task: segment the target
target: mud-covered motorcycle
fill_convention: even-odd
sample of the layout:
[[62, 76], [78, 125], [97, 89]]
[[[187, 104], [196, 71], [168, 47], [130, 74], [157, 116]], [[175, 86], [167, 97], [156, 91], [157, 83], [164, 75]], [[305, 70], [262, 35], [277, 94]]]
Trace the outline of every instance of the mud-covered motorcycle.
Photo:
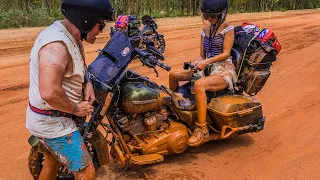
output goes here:
[[[164, 35], [158, 33], [157, 30], [158, 26], [154, 20], [151, 16], [146, 15], [142, 17], [142, 24], [144, 25], [141, 30], [141, 36], [147, 40], [149, 42], [153, 42], [155, 48], [161, 52], [163, 54], [166, 48], [166, 43], [164, 37]], [[142, 46], [145, 44], [143, 43], [140, 45]], [[144, 47], [140, 47], [140, 49], [142, 48]]]
[[[156, 66], [169, 71], [170, 67], [161, 62], [157, 57], [134, 46], [130, 38], [119, 32], [115, 32], [110, 40], [89, 67], [90, 77], [93, 83], [96, 97], [93, 114], [88, 122], [83, 123], [83, 138], [87, 147], [93, 158], [96, 167], [107, 163], [109, 155], [108, 147], [110, 147], [110, 154], [115, 162], [121, 167], [125, 167], [129, 164], [141, 165], [154, 163], [163, 161], [165, 155], [183, 153], [188, 147], [187, 141], [195, 126], [197, 119], [197, 113], [194, 95], [190, 93], [190, 82], [180, 86], [174, 93], [152, 81], [148, 77], [140, 75], [132, 70], [127, 69], [134, 56], [138, 57], [143, 65], [153, 69], [157, 73]], [[224, 140], [241, 134], [260, 131], [264, 128], [265, 117], [263, 116], [261, 104], [253, 98], [223, 90], [216, 93], [208, 93], [208, 112], [207, 120], [211, 136], [202, 143], [214, 140]], [[29, 167], [33, 177], [37, 178], [41, 169], [42, 159], [41, 153], [34, 148], [32, 148], [29, 159]], [[59, 173], [60, 177], [73, 176], [63, 167]], [[107, 132], [104, 136], [98, 131], [98, 125]], [[108, 119], [108, 123], [101, 122], [104, 117]], [[37, 147], [40, 143], [34, 142], [32, 147]], [[180, 101], [186, 102], [182, 107]], [[183, 96], [175, 96], [178, 92]], [[113, 140], [108, 141], [107, 136]], [[38, 167], [36, 172], [33, 167]]]
[[115, 23], [114, 27], [110, 27], [110, 36], [112, 36], [116, 31], [120, 31], [128, 36], [133, 39], [139, 48], [139, 49], [144, 50], [148, 49], [148, 47], [155, 47], [160, 53], [164, 53], [164, 52], [166, 48], [166, 43], [164, 37], [164, 35], [158, 33], [157, 30], [158, 26], [152, 17], [147, 15], [143, 16], [141, 21], [144, 26], [143, 26], [140, 31], [141, 23], [137, 18], [137, 16], [133, 15], [120, 15]]

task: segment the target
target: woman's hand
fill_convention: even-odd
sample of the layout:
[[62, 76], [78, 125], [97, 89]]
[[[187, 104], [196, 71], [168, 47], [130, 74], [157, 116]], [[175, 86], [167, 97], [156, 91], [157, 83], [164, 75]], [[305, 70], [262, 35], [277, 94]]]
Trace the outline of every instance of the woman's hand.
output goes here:
[[200, 55], [194, 63], [194, 66], [197, 66], [199, 62], [204, 60]]
[[203, 60], [204, 61], [200, 61], [196, 64], [195, 64], [197, 69], [202, 70], [208, 65], [207, 61]]
[[200, 61], [196, 60], [194, 63], [194, 66], [197, 66]]

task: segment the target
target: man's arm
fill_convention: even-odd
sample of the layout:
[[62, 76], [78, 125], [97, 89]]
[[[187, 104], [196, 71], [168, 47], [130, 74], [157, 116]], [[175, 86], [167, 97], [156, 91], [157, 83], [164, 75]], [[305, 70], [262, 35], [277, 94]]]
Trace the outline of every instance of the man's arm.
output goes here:
[[57, 110], [65, 112], [77, 114], [83, 116], [90, 111], [91, 111], [92, 107], [82, 103], [78, 105], [72, 102], [67, 95], [62, 87], [62, 83], [64, 74], [67, 68], [67, 66], [71, 59], [71, 57], [67, 50], [66, 46], [61, 42], [55, 42], [45, 45], [39, 52], [39, 89], [42, 100], [43, 99], [52, 107]]

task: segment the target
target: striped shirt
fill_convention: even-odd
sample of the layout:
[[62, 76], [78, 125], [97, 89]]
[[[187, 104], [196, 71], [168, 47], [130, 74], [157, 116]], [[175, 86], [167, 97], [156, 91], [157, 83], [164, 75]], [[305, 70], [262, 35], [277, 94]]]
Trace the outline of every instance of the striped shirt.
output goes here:
[[228, 26], [228, 27], [221, 31], [218, 35], [210, 37], [206, 36], [202, 29], [201, 34], [204, 38], [203, 47], [204, 49], [206, 54], [206, 58], [208, 58], [216, 56], [222, 53], [223, 53], [224, 39], [224, 34], [233, 29], [235, 28], [232, 26]]

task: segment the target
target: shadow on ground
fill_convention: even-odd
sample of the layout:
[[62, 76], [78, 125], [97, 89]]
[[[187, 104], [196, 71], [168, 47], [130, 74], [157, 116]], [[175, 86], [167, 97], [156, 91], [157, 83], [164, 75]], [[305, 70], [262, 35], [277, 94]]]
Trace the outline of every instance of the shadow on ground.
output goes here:
[[[243, 135], [238, 137], [222, 141], [213, 141], [203, 145], [199, 147], [189, 147], [184, 153], [172, 155], [165, 156], [164, 162], [159, 163], [150, 165], [138, 166], [130, 165], [129, 167], [122, 169], [112, 162], [112, 157], [109, 164], [109, 165], [99, 169], [97, 179], [103, 179], [107, 178], [111, 180], [122, 180], [145, 179], [144, 172], [148, 176], [153, 179], [165, 180], [184, 179], [204, 179], [204, 174], [198, 171], [190, 169], [195, 162], [199, 159], [201, 155], [206, 155], [211, 157], [218, 156], [223, 152], [227, 150], [235, 150], [241, 147], [247, 147], [251, 146], [255, 142], [251, 135]], [[174, 168], [168, 168], [169, 167], [176, 167]], [[162, 168], [167, 167], [164, 169]]]

